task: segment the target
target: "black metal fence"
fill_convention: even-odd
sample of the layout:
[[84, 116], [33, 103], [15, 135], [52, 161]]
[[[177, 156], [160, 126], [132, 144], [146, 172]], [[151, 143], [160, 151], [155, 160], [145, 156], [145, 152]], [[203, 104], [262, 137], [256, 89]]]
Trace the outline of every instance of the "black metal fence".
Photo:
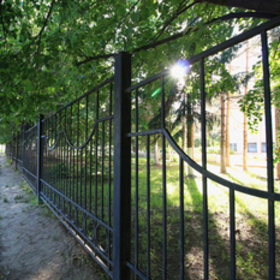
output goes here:
[[[278, 17], [193, 57], [188, 60], [191, 65], [199, 69], [198, 79], [200, 99], [200, 116], [198, 124], [201, 144], [201, 159], [197, 162], [187, 155], [169, 130], [173, 117], [167, 108], [174, 82], [170, 81], [169, 71], [165, 70], [158, 74], [131, 86], [131, 56], [127, 53], [121, 53], [116, 57], [115, 68], [115, 76], [95, 88], [69, 104], [47, 118], [41, 118], [37, 125], [16, 135], [11, 143], [7, 144], [6, 152], [22, 170], [24, 177], [41, 200], [49, 206], [61, 221], [109, 275], [115, 279], [250, 279], [252, 271], [244, 275], [239, 271], [247, 267], [247, 259], [258, 267], [267, 265], [267, 270], [259, 272], [259, 279], [275, 279], [279, 262], [279, 245], [276, 241], [275, 211], [279, 208], [280, 193], [274, 191], [273, 150], [270, 81], [269, 73], [267, 31], [280, 25], [280, 18]], [[205, 78], [207, 72], [205, 61], [215, 54], [251, 38], [257, 35], [261, 35], [266, 129], [267, 165], [267, 190], [242, 185], [238, 180], [229, 180], [210, 171], [207, 165], [206, 97]], [[256, 249], [243, 256], [242, 246], [247, 246], [249, 241], [242, 242], [240, 230], [237, 226], [237, 209], [242, 203], [238, 195], [243, 195], [247, 200], [258, 199], [267, 204], [267, 224], [260, 225], [266, 228], [267, 237], [251, 234], [251, 243], [256, 245]], [[214, 184], [223, 193], [226, 207], [216, 210], [211, 209], [209, 199]], [[158, 105], [159, 111], [152, 114], [159, 117], [158, 121], [154, 121], [152, 129], [148, 125], [150, 104]], [[153, 167], [152, 159], [153, 153], [151, 147], [159, 143], [161, 151], [160, 163]], [[219, 223], [213, 223], [216, 217], [224, 220], [228, 235], [219, 234]], [[185, 166], [191, 168], [198, 178], [194, 181], [191, 176], [185, 177]], [[265, 245], [266, 251], [256, 252], [260, 247], [253, 242], [258, 237]], [[258, 220], [254, 213], [249, 212], [245, 205], [244, 219], [249, 217]], [[170, 164], [170, 154], [178, 158], [179, 164]], [[160, 89], [159, 95], [150, 95], [154, 88]], [[241, 256], [244, 262], [244, 267], [239, 268]], [[201, 182], [200, 190], [196, 185], [199, 178]], [[265, 256], [263, 261], [258, 260], [259, 255]], [[194, 206], [190, 207], [188, 202], [190, 198]]]

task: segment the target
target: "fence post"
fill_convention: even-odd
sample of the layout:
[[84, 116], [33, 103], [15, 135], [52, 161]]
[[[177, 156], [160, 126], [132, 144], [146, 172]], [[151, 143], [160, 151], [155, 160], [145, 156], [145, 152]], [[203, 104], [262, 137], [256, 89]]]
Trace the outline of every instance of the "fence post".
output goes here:
[[37, 184], [36, 189], [37, 199], [37, 203], [39, 204], [41, 203], [40, 194], [40, 185], [41, 171], [42, 153], [41, 141], [42, 131], [42, 123], [43, 117], [41, 114], [39, 117], [37, 128], [37, 179], [36, 177]]
[[13, 164], [14, 158], [13, 159], [14, 156], [14, 145], [15, 147], [14, 142], [14, 134], [13, 132], [12, 139], [12, 147], [11, 152], [12, 150], [11, 155], [11, 159]]
[[19, 136], [19, 132], [17, 132], [16, 141], [16, 153], [15, 166], [17, 170], [18, 168], [18, 148]]
[[27, 124], [24, 124], [23, 127], [23, 137], [22, 150], [23, 148], [22, 155], [22, 173], [24, 177], [25, 172], [24, 174], [25, 160], [25, 150], [26, 144], [25, 146], [26, 138]]
[[126, 261], [129, 260], [130, 253], [131, 231], [131, 148], [131, 139], [127, 135], [131, 130], [131, 94], [126, 92], [126, 88], [130, 87], [131, 81], [131, 54], [124, 52], [120, 52], [115, 59], [115, 78], [114, 83], [115, 87], [114, 106], [114, 194], [113, 209], [114, 213], [113, 226], [113, 280], [123, 280], [130, 279], [130, 275], [128, 267], [126, 265]]

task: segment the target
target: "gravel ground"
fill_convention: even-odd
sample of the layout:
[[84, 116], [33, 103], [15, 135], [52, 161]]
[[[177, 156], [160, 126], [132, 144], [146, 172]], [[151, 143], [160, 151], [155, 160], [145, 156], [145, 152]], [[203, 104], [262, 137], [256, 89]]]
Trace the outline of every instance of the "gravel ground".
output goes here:
[[68, 231], [64, 227], [50, 212], [45, 206], [36, 206], [36, 199], [22, 179], [21, 173], [15, 170], [15, 166], [10, 164], [6, 161], [6, 157], [2, 154], [0, 157], [0, 279], [15, 280], [63, 280], [109, 279], [106, 274], [95, 262]]

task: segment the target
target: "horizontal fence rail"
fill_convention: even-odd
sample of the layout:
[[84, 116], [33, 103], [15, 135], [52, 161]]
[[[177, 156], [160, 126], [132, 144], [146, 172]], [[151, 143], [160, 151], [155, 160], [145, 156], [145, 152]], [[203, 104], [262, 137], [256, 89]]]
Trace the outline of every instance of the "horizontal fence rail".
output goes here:
[[[190, 109], [190, 93], [186, 95], [170, 77], [170, 71], [166, 70], [131, 86], [131, 56], [127, 53], [120, 53], [116, 58], [114, 76], [46, 118], [41, 117], [37, 125], [29, 128], [25, 126], [6, 146], [6, 154], [14, 161], [33, 191], [56, 215], [112, 279], [242, 279], [237, 263], [239, 254], [243, 254], [237, 239], [238, 232], [237, 209], [242, 203], [239, 195], [253, 199], [260, 199], [267, 204], [267, 224], [261, 224], [267, 231], [267, 251], [261, 253], [267, 256], [268, 271], [263, 279], [276, 279], [276, 267], [277, 261], [276, 242], [275, 205], [280, 202], [280, 192], [276, 191], [274, 177], [272, 124], [268, 42], [267, 32], [280, 25], [280, 16], [188, 59], [188, 63], [196, 70], [197, 76], [189, 77], [197, 82], [197, 110], [201, 149], [201, 157], [198, 161], [194, 160], [184, 141], [180, 142], [172, 131], [178, 124], [182, 126], [183, 135], [189, 135], [194, 121], [190, 122], [194, 109]], [[232, 180], [216, 174], [207, 164], [207, 130], [208, 114], [205, 101], [209, 96], [205, 79], [209, 71], [207, 63], [216, 54], [258, 35], [261, 37], [261, 47], [263, 70], [263, 90], [264, 94], [267, 159], [267, 189], [252, 188], [237, 180]], [[224, 196], [226, 207], [220, 210], [213, 210], [210, 201], [212, 189], [217, 188]], [[215, 219], [219, 212], [228, 229], [228, 235], [219, 236]], [[178, 164], [170, 166], [170, 160], [172, 156], [178, 159]], [[151, 105], [160, 109], [151, 117]], [[246, 209], [244, 217], [257, 218]], [[253, 261], [253, 253], [249, 252], [244, 261], [248, 258]], [[179, 108], [184, 108], [178, 122]], [[159, 163], [152, 162], [157, 156], [159, 152]], [[188, 200], [192, 200], [192, 207]]]

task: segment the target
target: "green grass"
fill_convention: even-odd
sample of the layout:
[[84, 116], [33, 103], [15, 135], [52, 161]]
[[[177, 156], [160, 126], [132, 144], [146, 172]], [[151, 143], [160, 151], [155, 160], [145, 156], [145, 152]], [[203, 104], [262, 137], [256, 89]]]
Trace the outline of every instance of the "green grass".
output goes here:
[[[267, 254], [268, 239], [267, 208], [267, 200], [235, 192], [237, 279], [266, 279], [268, 271]], [[148, 215], [150, 219], [150, 260], [151, 278], [160, 280], [162, 273], [163, 245], [163, 213], [164, 205], [163, 196], [164, 190], [162, 186], [163, 175], [161, 166], [150, 165], [150, 178], [147, 177], [147, 164], [146, 159], [141, 157], [139, 161], [138, 180], [138, 267], [145, 272], [147, 268], [147, 259]], [[207, 179], [208, 198], [209, 256], [210, 279], [229, 279], [230, 256], [229, 189]], [[194, 174], [198, 177], [184, 177], [184, 235], [185, 267], [186, 277], [193, 279], [200, 279], [203, 268], [203, 192], [202, 177], [198, 174]], [[108, 223], [110, 218], [112, 226], [113, 216], [109, 217], [108, 206], [112, 207], [113, 187], [111, 189], [111, 202], [109, 200], [108, 173], [103, 179], [103, 197], [101, 191], [101, 181], [100, 168], [97, 178], [93, 169], [92, 176], [92, 185], [89, 184], [89, 177], [75, 177], [71, 178], [64, 176], [61, 167], [56, 167], [55, 180], [48, 176], [48, 182], [79, 204], [88, 209], [91, 207], [91, 212]], [[180, 197], [179, 168], [177, 162], [168, 162], [166, 172], [166, 219], [167, 269], [168, 279], [178, 279], [180, 247]], [[265, 190], [267, 183], [252, 174], [233, 170], [229, 168], [228, 174], [222, 175], [226, 179], [248, 187]], [[84, 218], [82, 212], [71, 207], [54, 193], [43, 186], [43, 191], [61, 210], [64, 206], [65, 213], [70, 212], [71, 220], [77, 215], [78, 226], [82, 228], [84, 224]], [[135, 246], [135, 230], [136, 184], [135, 159], [132, 158], [132, 186], [131, 193], [132, 215], [131, 221], [132, 241], [131, 262], [134, 262]], [[92, 239], [96, 234], [100, 246], [107, 248], [107, 232], [87, 217], [86, 222], [87, 232]], [[277, 238], [279, 238], [280, 214], [280, 206], [278, 202], [275, 207], [277, 231]], [[78, 165], [78, 174], [86, 172]], [[279, 246], [276, 246], [276, 256], [280, 255]], [[149, 194], [147, 188], [147, 180], [150, 184]], [[150, 201], [149, 206], [147, 198], [148, 193]], [[102, 214], [102, 202], [105, 209]], [[85, 197], [87, 202], [85, 207], [84, 202]], [[150, 213], [146, 212], [150, 206]], [[91, 193], [91, 206], [89, 202]]]
[[12, 160], [6, 157], [5, 166], [11, 166], [13, 162], [12, 161]]

